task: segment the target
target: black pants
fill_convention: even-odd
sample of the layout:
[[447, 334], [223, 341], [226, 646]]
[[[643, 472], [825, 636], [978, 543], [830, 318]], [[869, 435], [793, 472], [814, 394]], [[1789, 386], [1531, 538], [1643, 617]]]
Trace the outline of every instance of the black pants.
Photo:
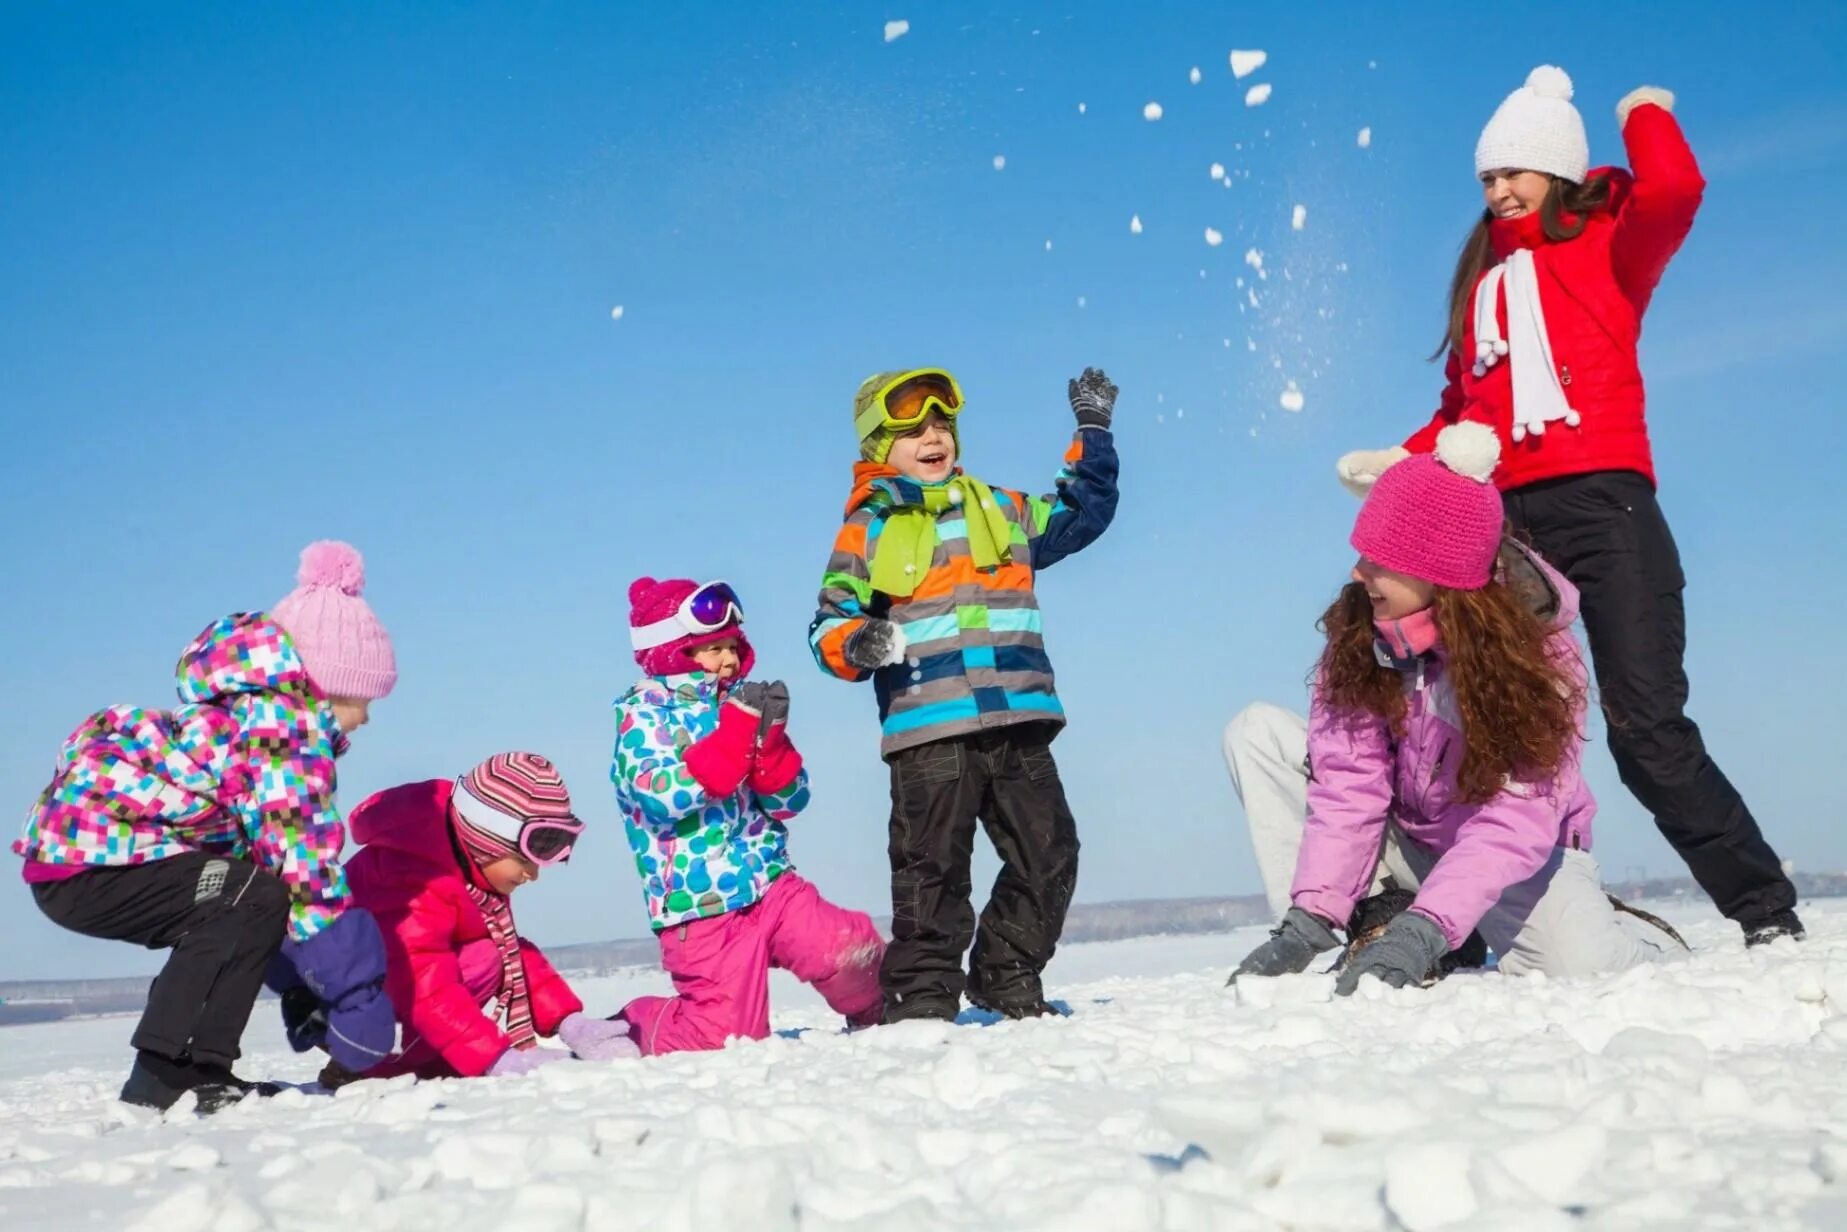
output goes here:
[[[889, 838], [893, 901], [892, 939], [880, 972], [888, 1020], [922, 1016], [954, 1017], [966, 984], [961, 960], [973, 937], [970, 969], [974, 986], [991, 1006], [1034, 1003], [1043, 995], [1039, 976], [1055, 951], [1075, 885], [1079, 843], [1048, 741], [1054, 729], [1038, 722], [942, 740], [895, 753], [889, 760], [892, 804]], [[973, 907], [970, 865], [976, 820], [980, 820], [1003, 863], [977, 930]]]
[[1683, 713], [1690, 692], [1684, 669], [1686, 631], [1682, 593], [1685, 583], [1675, 542], [1648, 480], [1632, 471], [1606, 471], [1540, 482], [1505, 493], [1505, 507], [1513, 526], [1577, 586], [1610, 745], [1622, 782], [1654, 816], [1657, 826], [1722, 913], [1748, 928], [1795, 904], [1795, 890], [1744, 801], [1707, 752], [1696, 724]]
[[248, 862], [193, 852], [134, 866], [94, 868], [64, 880], [34, 884], [33, 892], [40, 909], [55, 923], [88, 936], [173, 950], [150, 989], [147, 1007], [132, 1039], [135, 1047], [172, 1059], [230, 1066], [240, 1054], [239, 1043], [261, 988], [266, 964], [282, 943], [291, 900], [283, 881]]

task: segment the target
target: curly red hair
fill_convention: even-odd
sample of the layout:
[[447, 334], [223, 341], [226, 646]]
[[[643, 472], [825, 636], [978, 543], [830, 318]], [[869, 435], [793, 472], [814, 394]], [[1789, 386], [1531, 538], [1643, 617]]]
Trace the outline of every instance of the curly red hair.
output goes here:
[[[1498, 578], [1480, 590], [1436, 589], [1432, 607], [1445, 651], [1446, 672], [1458, 705], [1464, 749], [1458, 772], [1458, 796], [1463, 802], [1484, 803], [1500, 792], [1507, 780], [1543, 780], [1553, 774], [1582, 735], [1578, 721], [1587, 693], [1576, 664], [1556, 657], [1549, 649], [1552, 628]], [[1362, 585], [1350, 582], [1317, 623], [1328, 639], [1316, 672], [1321, 701], [1331, 708], [1384, 718], [1396, 734], [1404, 735], [1408, 704], [1399, 672], [1380, 663], [1374, 649], [1376, 634], [1369, 600]]]

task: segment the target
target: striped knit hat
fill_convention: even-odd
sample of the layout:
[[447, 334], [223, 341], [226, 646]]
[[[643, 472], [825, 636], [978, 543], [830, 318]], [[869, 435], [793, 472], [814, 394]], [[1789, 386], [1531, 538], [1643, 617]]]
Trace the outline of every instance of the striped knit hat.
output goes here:
[[565, 784], [552, 763], [541, 756], [520, 751], [493, 755], [463, 776], [450, 800], [456, 833], [471, 856], [482, 866], [505, 856], [518, 854], [520, 834], [529, 821], [548, 820], [578, 824]]

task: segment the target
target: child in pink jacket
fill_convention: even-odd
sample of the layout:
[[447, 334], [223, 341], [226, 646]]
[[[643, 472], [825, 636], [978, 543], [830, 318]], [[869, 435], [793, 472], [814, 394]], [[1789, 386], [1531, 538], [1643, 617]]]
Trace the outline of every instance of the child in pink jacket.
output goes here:
[[1675, 939], [1639, 916], [1620, 914], [1605, 893], [1589, 849], [1595, 803], [1580, 771], [1586, 674], [1571, 630], [1577, 592], [1537, 556], [1503, 539], [1502, 503], [1490, 481], [1500, 450], [1492, 428], [1467, 422], [1443, 430], [1433, 454], [1417, 455], [1387, 469], [1369, 493], [1350, 540], [1362, 557], [1322, 625], [1328, 635], [1307, 723], [1274, 707], [1254, 706], [1240, 715], [1227, 732], [1227, 753], [1274, 903], [1288, 884], [1284, 918], [1270, 938], [1242, 963], [1236, 975], [1299, 972], [1337, 943], [1335, 935], [1385, 873], [1417, 894], [1413, 903], [1351, 957], [1336, 987], [1345, 996], [1368, 974], [1395, 986], [1422, 982], [1478, 928], [1507, 974], [1587, 975], [1622, 969], [1669, 953]]
[[[367, 798], [351, 815], [353, 838], [363, 846], [346, 865], [354, 899], [373, 913], [384, 933], [388, 970], [385, 986], [402, 1029], [398, 1052], [360, 1075], [333, 1071], [322, 1078], [330, 1086], [355, 1077], [388, 1077], [408, 1073], [424, 1078], [518, 1075], [557, 1060], [606, 1060], [637, 1055], [624, 1023], [586, 1016], [580, 999], [532, 942], [518, 935], [510, 903], [514, 890], [539, 878], [541, 868], [567, 861], [582, 829], [561, 776], [550, 761], [532, 753], [495, 754], [461, 777], [404, 784]], [[564, 1049], [543, 1044], [553, 1037]]]

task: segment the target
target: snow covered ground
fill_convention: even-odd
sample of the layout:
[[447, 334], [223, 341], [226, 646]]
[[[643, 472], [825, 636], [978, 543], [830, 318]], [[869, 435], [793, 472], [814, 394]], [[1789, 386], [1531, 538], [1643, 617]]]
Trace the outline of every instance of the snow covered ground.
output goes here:
[[[518, 1080], [355, 1086], [332, 1098], [291, 1093], [204, 1119], [129, 1111], [116, 1103], [132, 1018], [0, 1029], [0, 1228], [291, 1229], [861, 1229], [1008, 1228], [1338, 1229], [1847, 1228], [1847, 902], [1805, 907], [1811, 941], [1746, 953], [1732, 927], [1695, 907], [1666, 908], [1700, 952], [1675, 965], [1574, 984], [1465, 975], [1426, 992], [1368, 989], [1349, 1001], [1331, 1000], [1331, 979], [1311, 974], [1228, 991], [1223, 978], [1261, 931], [1073, 946], [1058, 957], [1049, 990], [1073, 1011], [1066, 1021], [903, 1026], [845, 1035], [806, 989], [778, 984], [777, 1037], [716, 1054], [604, 1065], [570, 1064]], [[315, 1064], [290, 1054], [265, 1004], [242, 1070], [306, 1081]], [[583, 981], [590, 1008], [610, 1013], [630, 994], [666, 986], [657, 974]]]

